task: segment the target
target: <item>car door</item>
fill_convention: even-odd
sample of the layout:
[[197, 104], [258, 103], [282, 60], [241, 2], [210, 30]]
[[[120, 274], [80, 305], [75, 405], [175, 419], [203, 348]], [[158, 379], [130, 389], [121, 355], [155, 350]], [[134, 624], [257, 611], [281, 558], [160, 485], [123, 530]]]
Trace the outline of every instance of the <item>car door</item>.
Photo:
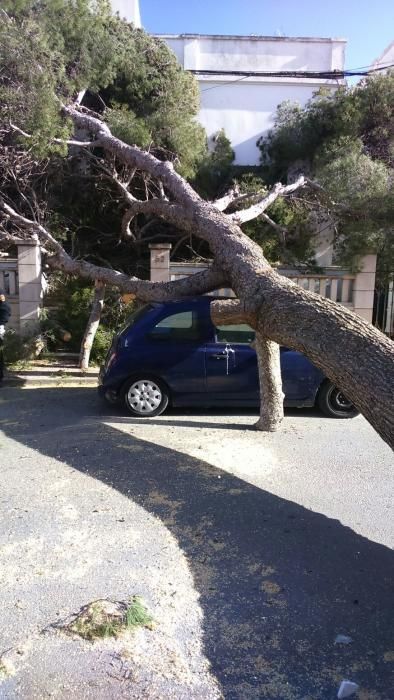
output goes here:
[[197, 305], [189, 305], [185, 304], [171, 310], [164, 310], [155, 320], [146, 336], [146, 341], [144, 347], [144, 366], [157, 376], [163, 378], [170, 388], [175, 401], [183, 395], [193, 399], [193, 395], [201, 396], [206, 390], [205, 379], [205, 358], [204, 331]]
[[[217, 401], [236, 403], [255, 404], [259, 403], [259, 386], [257, 358], [253, 345], [254, 337], [254, 331], [246, 323], [226, 326], [220, 326], [215, 329], [216, 342], [208, 343], [206, 347], [206, 362], [207, 386], [209, 394]], [[283, 387], [286, 402], [290, 404], [310, 398], [314, 396], [320, 375], [307, 358], [297, 352], [281, 347], [281, 368]]]
[[206, 343], [206, 371], [208, 396], [211, 400], [236, 403], [244, 403], [257, 404], [259, 396], [259, 386], [256, 354], [251, 344], [254, 339], [254, 331], [247, 324], [236, 324], [232, 325], [220, 326], [215, 329], [215, 341]]

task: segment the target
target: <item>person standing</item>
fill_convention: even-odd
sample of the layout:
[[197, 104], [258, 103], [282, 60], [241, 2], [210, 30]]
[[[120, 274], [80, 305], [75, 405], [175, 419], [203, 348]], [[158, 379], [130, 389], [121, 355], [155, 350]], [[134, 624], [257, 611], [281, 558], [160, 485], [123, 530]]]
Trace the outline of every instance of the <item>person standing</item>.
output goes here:
[[4, 372], [4, 345], [5, 325], [8, 321], [11, 314], [11, 310], [9, 305], [6, 301], [4, 291], [0, 289], [0, 386], [3, 380]]

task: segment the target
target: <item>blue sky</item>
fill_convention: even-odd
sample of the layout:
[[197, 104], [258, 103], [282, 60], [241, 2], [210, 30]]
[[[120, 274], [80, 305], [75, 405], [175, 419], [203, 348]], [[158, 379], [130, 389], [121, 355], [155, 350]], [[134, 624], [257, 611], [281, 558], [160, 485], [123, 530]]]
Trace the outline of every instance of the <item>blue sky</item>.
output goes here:
[[346, 58], [346, 68], [355, 68], [370, 65], [394, 39], [394, 0], [328, 0], [324, 2], [317, 0], [194, 0], [139, 0], [143, 27], [150, 33], [250, 34], [297, 36], [339, 37], [348, 39]]

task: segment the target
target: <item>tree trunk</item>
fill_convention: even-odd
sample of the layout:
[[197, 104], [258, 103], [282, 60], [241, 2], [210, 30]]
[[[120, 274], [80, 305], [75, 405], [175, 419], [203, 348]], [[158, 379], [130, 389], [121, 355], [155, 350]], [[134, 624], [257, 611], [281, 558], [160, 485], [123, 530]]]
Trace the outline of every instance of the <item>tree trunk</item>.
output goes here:
[[371, 325], [341, 305], [302, 289], [287, 279], [279, 275], [271, 269], [263, 270], [250, 265], [248, 284], [243, 291], [243, 297], [246, 301], [239, 302], [232, 300], [214, 302], [214, 318], [226, 318], [229, 324], [233, 313], [238, 322], [243, 316], [245, 321], [258, 328], [263, 337], [268, 338], [283, 346], [297, 350], [306, 355], [346, 396], [365, 417], [389, 445], [394, 449], [394, 343]]
[[217, 326], [238, 323], [249, 323], [256, 331], [254, 345], [257, 356], [260, 392], [260, 417], [254, 427], [258, 430], [272, 432], [278, 430], [284, 417], [283, 406], [284, 395], [282, 389], [282, 384], [280, 364], [280, 349], [277, 343], [271, 342], [256, 325], [256, 316], [253, 303], [247, 303], [237, 300], [227, 300], [223, 302], [218, 300], [211, 303], [211, 314], [212, 322]]
[[90, 314], [83, 338], [81, 345], [79, 360], [79, 367], [84, 370], [88, 369], [89, 365], [90, 355], [97, 329], [99, 325], [104, 302], [105, 290], [105, 285], [96, 279], [95, 286], [94, 297]]
[[260, 416], [255, 426], [258, 430], [273, 432], [279, 429], [284, 416], [283, 406], [284, 394], [282, 390], [282, 384], [280, 362], [280, 347], [276, 343], [268, 340], [257, 328], [255, 342], [255, 347], [257, 355], [260, 389]]

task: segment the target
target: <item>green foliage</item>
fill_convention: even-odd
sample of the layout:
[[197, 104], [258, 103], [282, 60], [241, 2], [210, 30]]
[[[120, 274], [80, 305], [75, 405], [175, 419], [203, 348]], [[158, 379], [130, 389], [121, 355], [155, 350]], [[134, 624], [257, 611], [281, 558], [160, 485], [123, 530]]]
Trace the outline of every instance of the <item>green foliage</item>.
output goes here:
[[98, 93], [108, 108], [107, 117], [116, 134], [127, 142], [162, 149], [172, 159], [177, 159], [178, 167], [186, 176], [192, 176], [206, 149], [204, 130], [194, 121], [199, 106], [198, 87], [192, 75], [183, 71], [176, 58], [165, 43], [111, 14], [110, 3], [106, 0], [49, 0], [37, 3], [33, 0], [21, 0], [17, 3], [6, 0], [4, 13], [0, 14], [0, 100], [3, 107], [0, 112], [0, 119], [13, 122], [32, 135], [36, 154], [41, 156], [55, 152], [65, 155], [65, 148], [54, 144], [48, 146], [52, 137], [68, 137], [72, 127], [59, 116], [59, 99], [64, 102], [72, 100], [82, 90], [87, 90], [93, 95]]
[[[14, 2], [7, 0], [3, 4], [4, 11], [0, 16], [0, 64], [1, 68], [0, 95], [2, 107], [0, 116], [16, 122], [18, 126], [32, 134], [37, 154], [48, 152], [48, 143], [53, 136], [63, 137], [69, 135], [71, 127], [62, 121], [59, 112], [59, 100], [67, 101], [88, 86], [96, 90], [102, 85], [106, 85], [114, 78], [116, 70], [116, 42], [113, 36], [108, 2], [102, 0], [92, 3], [87, 0], [50, 0], [38, 3], [33, 0]], [[56, 150], [64, 153], [64, 149], [51, 147], [49, 152]]]
[[235, 156], [231, 143], [225, 134], [224, 130], [220, 130], [215, 136], [212, 149], [201, 162], [195, 179], [194, 184], [202, 196], [211, 199], [217, 198], [221, 191], [225, 190], [229, 183], [232, 170], [232, 166]]
[[109, 108], [108, 121], [116, 134], [128, 143], [136, 144], [143, 147], [154, 146], [163, 152], [165, 156], [176, 160], [177, 169], [186, 177], [192, 177], [199, 163], [206, 153], [206, 139], [204, 129], [194, 120], [199, 108], [199, 95], [197, 83], [192, 75], [183, 71], [175, 56], [164, 42], [126, 24], [118, 21], [115, 25], [116, 34], [118, 39], [118, 68], [114, 80], [100, 92], [101, 97]]
[[[193, 178], [207, 153], [206, 134], [195, 118], [199, 107], [198, 84], [192, 75], [183, 71], [175, 56], [165, 43], [111, 14], [108, 0], [5, 0], [0, 17], [0, 132], [6, 136], [0, 136], [0, 189], [17, 210], [31, 216], [29, 202], [33, 202], [37, 218], [45, 221], [48, 227], [72, 255], [140, 276], [147, 276], [143, 248], [119, 239], [121, 219], [126, 205], [117, 189], [85, 154], [52, 141], [72, 136], [72, 124], [60, 115], [59, 104], [71, 102], [85, 89], [84, 105], [101, 113], [116, 135], [126, 142], [147, 148], [161, 159], [169, 159], [184, 177]], [[146, 197], [146, 183], [138, 172], [130, 184], [130, 189], [136, 197]], [[30, 134], [31, 138], [9, 134], [9, 121]], [[137, 232], [147, 221], [140, 215], [133, 223]], [[98, 148], [93, 155], [106, 158]], [[81, 332], [74, 328], [74, 336], [79, 337]]]
[[[79, 352], [82, 340], [89, 317], [95, 289], [78, 279], [69, 279], [59, 276], [51, 292], [49, 299], [54, 305], [53, 309], [49, 308], [47, 318], [42, 324], [43, 330], [49, 338], [49, 345], [52, 350], [63, 348], [65, 344], [69, 352]], [[113, 335], [133, 310], [133, 304], [125, 304], [116, 292], [107, 291], [100, 325], [96, 333], [91, 353], [91, 362], [98, 364], [102, 363], [110, 346]], [[70, 339], [64, 340], [66, 333], [72, 334]]]
[[319, 196], [309, 191], [304, 193], [306, 227], [312, 212], [331, 221], [336, 231], [336, 253], [338, 262], [355, 267], [360, 256], [373, 251], [383, 251], [390, 256], [390, 264], [394, 270], [392, 252], [394, 201], [393, 169], [394, 159], [394, 72], [365, 79], [353, 88], [340, 87], [336, 92], [320, 91], [304, 107], [286, 102], [279, 107], [273, 129], [267, 137], [260, 140], [261, 160], [271, 182], [278, 180], [286, 181], [289, 173], [301, 171], [323, 186], [324, 193]]
[[382, 161], [374, 160], [364, 152], [362, 142], [358, 139], [351, 141], [346, 138], [340, 138], [325, 145], [315, 159], [316, 167], [320, 182], [329, 194], [333, 200], [349, 208], [356, 208], [363, 207], [366, 201], [379, 203], [383, 201], [389, 191], [390, 183], [390, 173], [388, 168]]
[[[100, 325], [97, 330], [95, 336], [90, 357], [90, 362], [97, 365], [103, 364], [111, 344], [114, 334], [118, 327], [112, 329], [107, 326]], [[131, 312], [130, 308], [127, 314], [126, 312], [126, 316]]]
[[[270, 206], [269, 215], [272, 220], [281, 227], [291, 232], [291, 236], [285, 238], [262, 218], [256, 218], [243, 225], [243, 230], [257, 243], [261, 246], [268, 261], [274, 264], [305, 264], [309, 266], [313, 266], [312, 230], [305, 209], [293, 200], [279, 198]], [[244, 172], [235, 180], [241, 194], [257, 194], [257, 199], [261, 199], [269, 190], [265, 178], [255, 172]], [[249, 207], [253, 200], [247, 199], [239, 208]]]
[[45, 349], [47, 340], [46, 336], [41, 333], [27, 337], [22, 337], [13, 329], [7, 329], [4, 338], [4, 345], [3, 350], [4, 354], [4, 358], [6, 365], [22, 365], [29, 360], [34, 359]]
[[85, 606], [72, 622], [67, 627], [69, 632], [77, 634], [84, 639], [92, 641], [108, 637], [118, 637], [127, 631], [132, 632], [138, 627], [145, 627], [149, 629], [153, 629], [153, 620], [139, 596], [133, 596], [128, 605], [124, 603], [113, 603], [110, 601], [100, 600]]
[[152, 133], [147, 123], [142, 118], [138, 118], [132, 110], [126, 105], [119, 104], [108, 110], [106, 120], [111, 129], [112, 133], [120, 139], [129, 144], [135, 144], [142, 148], [148, 148], [152, 141]]
[[130, 629], [141, 626], [152, 628], [153, 624], [153, 619], [147, 610], [140, 597], [138, 596], [133, 596], [127, 608], [125, 617], [126, 619], [126, 627]]

